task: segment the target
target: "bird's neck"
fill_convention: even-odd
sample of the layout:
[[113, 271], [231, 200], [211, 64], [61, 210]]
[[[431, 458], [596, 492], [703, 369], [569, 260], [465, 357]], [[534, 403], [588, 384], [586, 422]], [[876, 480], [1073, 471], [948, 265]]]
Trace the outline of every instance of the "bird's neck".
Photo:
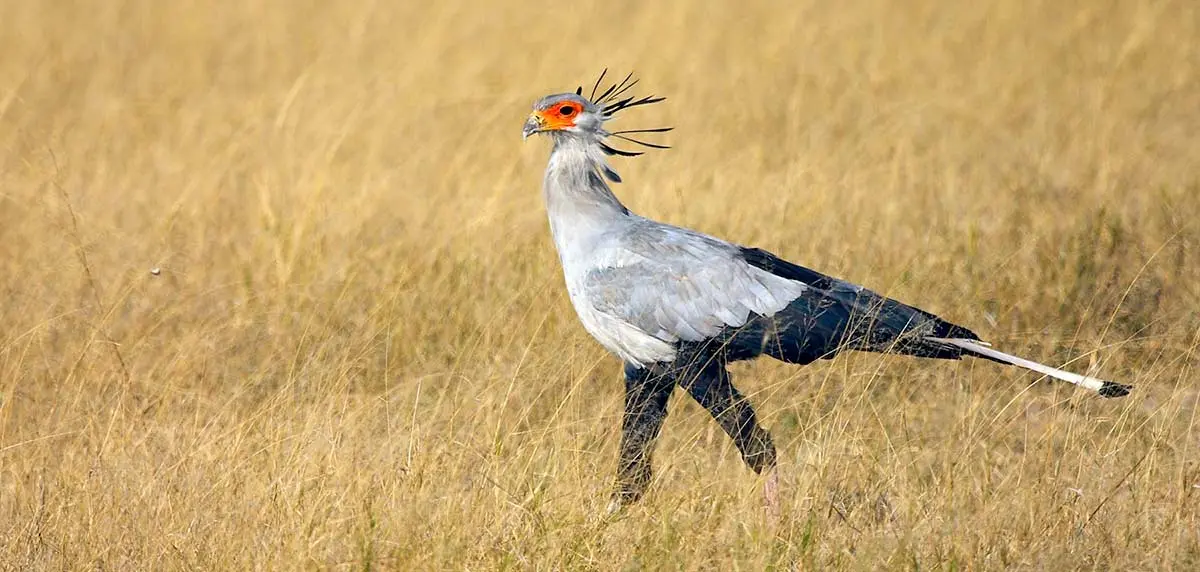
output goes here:
[[585, 255], [603, 233], [629, 220], [630, 212], [611, 191], [599, 170], [603, 163], [603, 154], [597, 144], [575, 137], [562, 137], [556, 139], [546, 171], [543, 190], [552, 233], [564, 264], [572, 257]]

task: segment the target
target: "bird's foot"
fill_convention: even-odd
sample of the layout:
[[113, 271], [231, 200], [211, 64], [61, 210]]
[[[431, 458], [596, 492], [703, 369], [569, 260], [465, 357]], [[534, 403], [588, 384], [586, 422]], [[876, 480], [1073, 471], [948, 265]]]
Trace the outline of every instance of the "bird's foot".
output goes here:
[[604, 515], [606, 518], [616, 516], [623, 512], [629, 506], [637, 502], [642, 497], [642, 491], [634, 489], [622, 488], [612, 494], [610, 501], [606, 507]]
[[618, 499], [614, 497], [608, 504], [605, 510], [605, 517], [611, 517], [616, 515], [620, 513], [624, 508], [624, 504]]

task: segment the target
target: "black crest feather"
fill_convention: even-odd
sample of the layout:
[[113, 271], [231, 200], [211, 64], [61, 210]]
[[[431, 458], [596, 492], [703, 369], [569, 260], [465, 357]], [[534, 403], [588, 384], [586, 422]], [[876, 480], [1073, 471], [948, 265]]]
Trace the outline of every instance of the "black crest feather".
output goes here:
[[[609, 69], [605, 68], [594, 84], [588, 99], [599, 108], [605, 120], [611, 120], [618, 112], [635, 107], [648, 105], [664, 101], [666, 97], [646, 96], [640, 98], [633, 95], [626, 95], [639, 82], [631, 72], [619, 82], [611, 84], [597, 95]], [[672, 131], [672, 127], [662, 127], [658, 128], [636, 129], [610, 132], [606, 135], [648, 148], [659, 149], [668, 149], [668, 146], [649, 142], [627, 136], [631, 134], [662, 133]], [[643, 152], [627, 151], [616, 148], [606, 142], [601, 142], [601, 148], [605, 154], [632, 157], [644, 154]], [[575, 92], [581, 95], [582, 85]]]

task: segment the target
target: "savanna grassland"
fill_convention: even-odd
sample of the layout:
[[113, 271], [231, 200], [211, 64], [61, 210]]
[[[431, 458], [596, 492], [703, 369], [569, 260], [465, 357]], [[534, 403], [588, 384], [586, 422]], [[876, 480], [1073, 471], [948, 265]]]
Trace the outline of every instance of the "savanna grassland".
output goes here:
[[[13, 570], [576, 569], [1197, 569], [1200, 565], [1200, 376], [1200, 6], [1189, 1], [793, 2], [504, 2], [0, 0], [0, 566]], [[733, 368], [781, 450], [783, 518], [772, 527], [761, 509], [760, 484], [707, 413], [678, 393], [656, 457], [656, 479], [644, 503], [606, 519], [622, 403], [621, 367], [582, 331], [566, 298], [539, 194], [548, 141], [519, 138], [532, 100], [591, 81], [605, 67], [642, 76], [642, 92], [669, 96], [664, 104], [625, 112], [621, 127], [677, 127], [658, 139], [674, 148], [613, 162], [626, 181], [615, 190], [634, 211], [766, 249], [947, 316], [1011, 352], [1137, 385], [1129, 398], [1108, 400], [985, 361], [935, 362], [858, 353], [800, 368], [763, 361]]]

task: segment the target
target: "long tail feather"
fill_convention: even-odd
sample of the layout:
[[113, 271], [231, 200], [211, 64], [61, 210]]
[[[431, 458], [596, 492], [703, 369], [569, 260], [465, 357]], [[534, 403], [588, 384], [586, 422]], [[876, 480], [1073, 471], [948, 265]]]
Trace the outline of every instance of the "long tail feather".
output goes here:
[[1001, 352], [988, 347], [976, 340], [972, 340], [952, 338], [927, 338], [931, 341], [947, 344], [963, 349], [970, 353], [996, 361], [1024, 368], [1064, 381], [1071, 383], [1096, 392], [1100, 395], [1109, 398], [1126, 396], [1133, 388], [1130, 386], [1061, 370], [1036, 362]]

